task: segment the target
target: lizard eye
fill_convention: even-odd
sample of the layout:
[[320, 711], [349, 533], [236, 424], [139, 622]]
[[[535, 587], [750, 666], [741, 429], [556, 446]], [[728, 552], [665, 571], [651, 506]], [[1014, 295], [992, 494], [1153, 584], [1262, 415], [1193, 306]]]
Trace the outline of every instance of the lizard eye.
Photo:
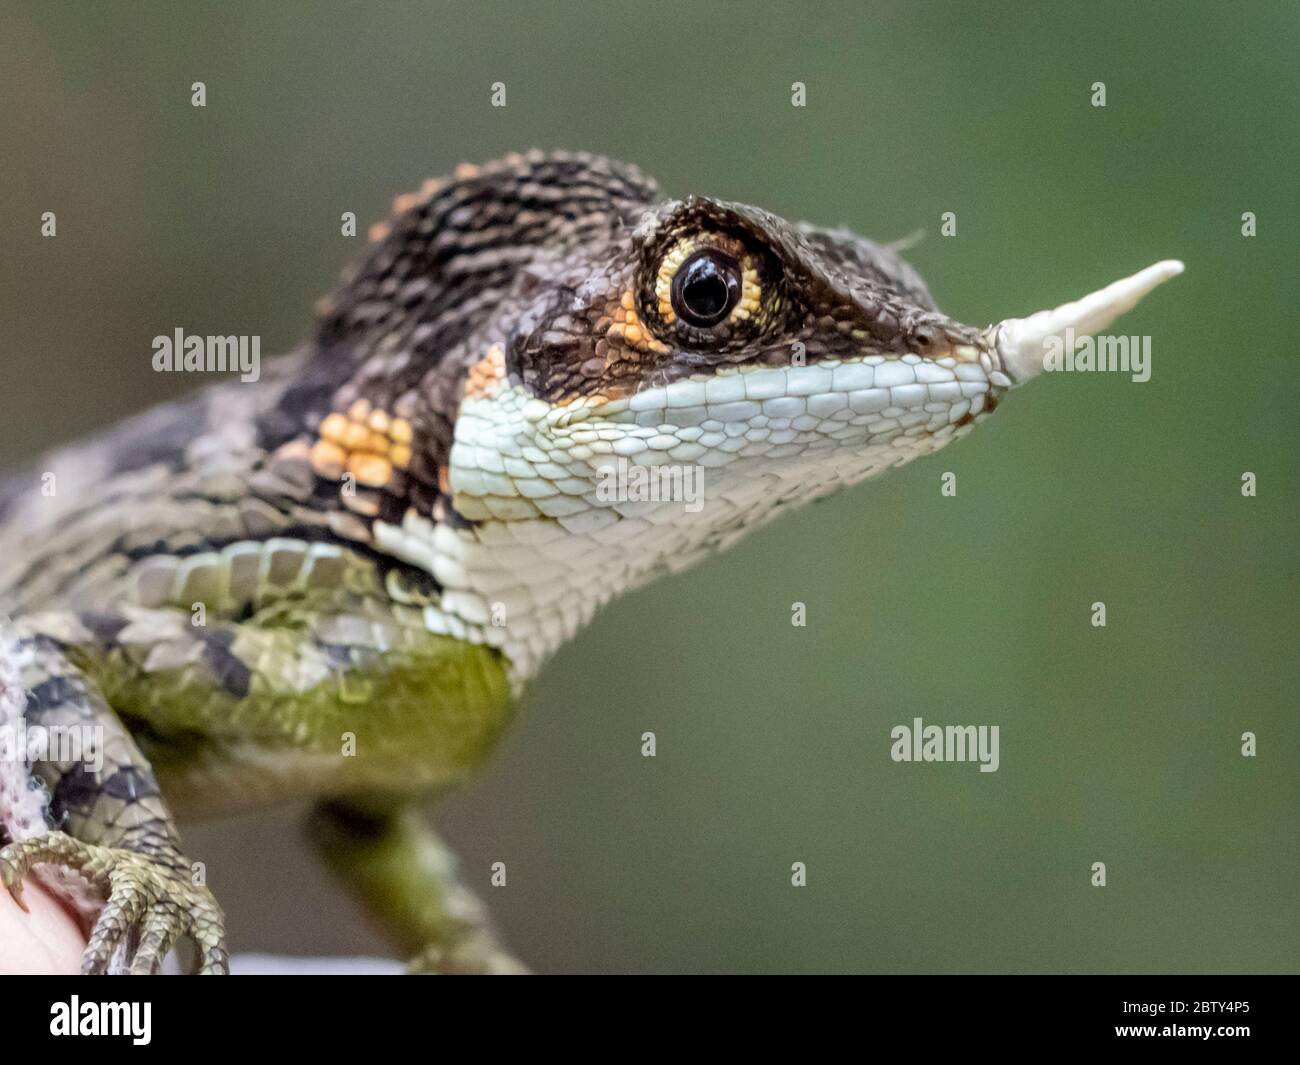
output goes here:
[[717, 249], [704, 249], [692, 255], [678, 267], [671, 284], [671, 303], [674, 313], [686, 324], [699, 328], [708, 328], [726, 319], [740, 300], [743, 280], [740, 263], [731, 256]]

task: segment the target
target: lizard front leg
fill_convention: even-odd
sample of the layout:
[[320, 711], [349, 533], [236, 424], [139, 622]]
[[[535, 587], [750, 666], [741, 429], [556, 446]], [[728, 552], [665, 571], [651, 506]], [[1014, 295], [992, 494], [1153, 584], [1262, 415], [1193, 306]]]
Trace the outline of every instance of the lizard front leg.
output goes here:
[[117, 954], [131, 973], [155, 973], [178, 940], [188, 935], [198, 948], [197, 970], [202, 973], [224, 973], [228, 966], [223, 913], [206, 887], [192, 882], [192, 864], [182, 853], [174, 821], [163, 801], [154, 772], [94, 680], [73, 662], [58, 639], [30, 630], [0, 648], [15, 661], [26, 694], [24, 740], [43, 736], [47, 747], [33, 751], [32, 772], [48, 790], [50, 819], [57, 829], [0, 847], [0, 880], [22, 906], [22, 881], [38, 864], [75, 871], [106, 899], [96, 918], [83, 957], [83, 974], [105, 973]]
[[[61, 697], [57, 717], [110, 723], [116, 763], [130, 769], [84, 813], [77, 806], [76, 767], [51, 767], [49, 784], [77, 842], [48, 839], [17, 844], [8, 855], [17, 876], [37, 861], [55, 859], [96, 869], [103, 856], [84, 849], [126, 824], [109, 802], [130, 791], [133, 846], [159, 866], [188, 872], [176, 844], [175, 829], [158, 796], [158, 782], [182, 815], [217, 814], [269, 802], [402, 790], [411, 796], [460, 779], [490, 750], [512, 710], [511, 690], [497, 653], [431, 633], [422, 626], [422, 613], [378, 598], [335, 596], [327, 600], [284, 600], [241, 621], [211, 620], [201, 626], [179, 610], [127, 608], [115, 615], [38, 615], [24, 620], [41, 647], [56, 655], [24, 683]], [[433, 853], [405, 831], [387, 837], [399, 855]]]
[[411, 958], [408, 968], [412, 973], [521, 974], [528, 970], [501, 947], [489, 926], [485, 907], [457, 877], [455, 859], [433, 830], [419, 804], [407, 800], [376, 797], [321, 803], [314, 809], [309, 822], [309, 835], [328, 866], [344, 881], [399, 949]]

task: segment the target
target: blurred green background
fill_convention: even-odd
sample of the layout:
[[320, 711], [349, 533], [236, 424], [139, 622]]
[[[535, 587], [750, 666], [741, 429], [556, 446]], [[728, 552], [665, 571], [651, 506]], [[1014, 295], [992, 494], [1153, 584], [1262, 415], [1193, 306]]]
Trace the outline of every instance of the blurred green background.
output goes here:
[[[1059, 303], [1164, 257], [1183, 257], [1188, 270], [1121, 324], [1154, 337], [1150, 383], [1110, 374], [1047, 377], [1011, 397], [995, 419], [953, 449], [782, 520], [723, 556], [617, 603], [548, 667], [489, 773], [445, 803], [441, 822], [517, 953], [549, 971], [1295, 971], [1300, 953], [1300, 671], [1297, 667], [1296, 189], [1300, 163], [1300, 15], [1293, 4], [695, 4], [4, 4], [0, 37], [0, 338], [0, 466], [99, 427], [185, 386], [149, 369], [150, 338], [167, 331], [260, 333], [265, 353], [289, 347], [308, 330], [312, 305], [396, 195], [455, 165], [533, 146], [583, 148], [637, 162], [671, 194], [710, 193], [890, 241], [924, 227], [929, 236], [910, 253], [947, 312], [977, 324]], [[229, 912], [234, 947], [306, 954], [382, 951], [363, 919], [314, 866], [288, 812], [189, 829], [187, 839]], [[913, 719], [1001, 726], [1001, 770], [890, 762], [889, 730]], [[507, 861], [509, 887], [488, 889], [488, 865]], [[356, 211], [363, 237], [339, 236], [342, 211]], [[58, 239], [38, 236], [44, 210], [58, 212]], [[208, 84], [207, 109], [189, 106], [192, 81]], [[658, 758], [638, 754], [644, 730], [658, 733]], [[807, 862], [808, 887], [790, 886], [791, 862]], [[957, 473], [958, 497], [940, 498], [939, 476]], [[1244, 730], [1258, 733], [1259, 757], [1240, 756]], [[1258, 498], [1241, 497], [1242, 471], [1258, 474]], [[1107, 863], [1108, 887], [1089, 886], [1092, 862]], [[808, 627], [790, 626], [791, 602], [807, 603]], [[790, 106], [791, 82], [807, 83], [807, 108]], [[492, 82], [506, 82], [508, 107], [489, 106]], [[943, 211], [957, 213], [957, 237], [939, 237]], [[1259, 236], [1241, 237], [1242, 212], [1256, 212]], [[1108, 607], [1107, 628], [1088, 624], [1095, 600]], [[1107, 107], [1089, 105], [1093, 82], [1106, 82]]]

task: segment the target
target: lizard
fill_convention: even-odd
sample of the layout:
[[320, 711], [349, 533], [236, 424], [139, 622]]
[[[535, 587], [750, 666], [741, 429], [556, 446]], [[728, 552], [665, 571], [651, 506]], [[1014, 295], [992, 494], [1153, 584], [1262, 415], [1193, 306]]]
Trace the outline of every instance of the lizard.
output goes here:
[[[427, 802], [485, 761], [540, 667], [611, 599], [720, 550], [784, 512], [944, 447], [993, 414], [1010, 390], [1040, 373], [1051, 342], [1097, 333], [1183, 265], [1166, 260], [1061, 307], [976, 328], [942, 314], [920, 275], [893, 247], [712, 197], [667, 198], [638, 168], [589, 154], [531, 152], [457, 170], [401, 198], [320, 306], [310, 338], [270, 363], [256, 384], [223, 379], [182, 400], [141, 413], [96, 439], [57, 450], [0, 485], [0, 615], [9, 615], [4, 652], [17, 672], [25, 730], [90, 727], [101, 755], [95, 762], [50, 749], [25, 770], [46, 824], [0, 849], [0, 879], [19, 902], [25, 876], [54, 874], [92, 896], [83, 972], [151, 973], [185, 939], [201, 974], [229, 970], [223, 910], [183, 850], [177, 822], [291, 801], [311, 802], [310, 838], [419, 972], [518, 972], [425, 814]], [[699, 470], [703, 505], [602, 490], [617, 465], [640, 471]]]

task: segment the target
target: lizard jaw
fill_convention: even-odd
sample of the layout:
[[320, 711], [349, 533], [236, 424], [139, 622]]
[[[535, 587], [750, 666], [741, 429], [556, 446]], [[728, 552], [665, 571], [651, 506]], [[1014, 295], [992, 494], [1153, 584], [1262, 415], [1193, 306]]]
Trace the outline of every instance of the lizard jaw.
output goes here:
[[1016, 386], [1042, 373], [1050, 342], [1070, 343], [1098, 333], [1107, 328], [1116, 318], [1130, 310], [1146, 295], [1159, 285], [1183, 272], [1184, 264], [1177, 260], [1164, 260], [1081, 298], [1049, 310], [1043, 310], [1022, 319], [1009, 318], [989, 328], [984, 334], [1000, 357], [1004, 368]]

